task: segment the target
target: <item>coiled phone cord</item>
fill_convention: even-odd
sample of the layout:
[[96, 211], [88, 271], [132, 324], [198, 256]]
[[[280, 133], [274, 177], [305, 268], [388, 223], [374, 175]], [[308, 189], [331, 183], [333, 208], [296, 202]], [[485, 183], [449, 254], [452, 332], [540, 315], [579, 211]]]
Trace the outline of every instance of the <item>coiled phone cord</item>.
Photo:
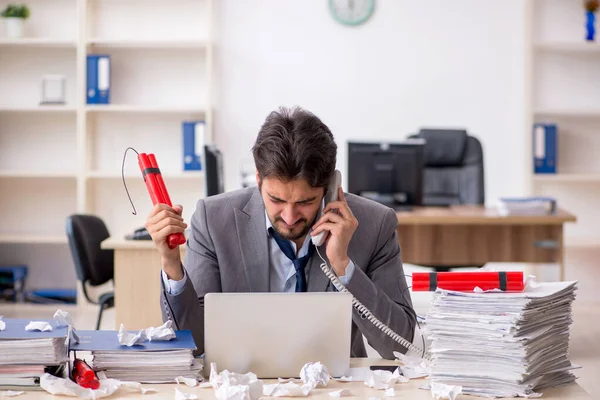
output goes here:
[[314, 246], [319, 256], [323, 262], [319, 265], [323, 272], [330, 280], [339, 292], [346, 293], [350, 293], [352, 296], [352, 304], [358, 312], [395, 341], [416, 354], [419, 355], [423, 354], [422, 358], [424, 358], [429, 361], [431, 360], [429, 354], [425, 355], [424, 350], [415, 345], [396, 333], [371, 313], [371, 311], [352, 295], [349, 291], [340, 281], [326, 261], [320, 253], [318, 247]]

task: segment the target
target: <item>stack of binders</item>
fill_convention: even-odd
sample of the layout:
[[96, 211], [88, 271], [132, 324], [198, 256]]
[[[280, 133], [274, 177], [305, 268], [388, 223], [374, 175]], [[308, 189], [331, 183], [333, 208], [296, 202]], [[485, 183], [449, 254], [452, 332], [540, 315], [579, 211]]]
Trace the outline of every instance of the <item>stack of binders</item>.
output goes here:
[[168, 341], [147, 341], [140, 344], [129, 346], [119, 344], [117, 331], [78, 331], [80, 342], [71, 346], [71, 351], [90, 351], [92, 355], [92, 367], [96, 373], [103, 372], [107, 378], [117, 379], [123, 381], [134, 381], [144, 383], [175, 383], [175, 378], [180, 377], [199, 379], [202, 369], [202, 364], [194, 357], [193, 352], [196, 348], [190, 331], [175, 331], [176, 338]]
[[568, 355], [572, 308], [576, 290], [576, 282], [552, 282], [527, 285], [523, 292], [457, 292], [437, 289], [426, 319], [426, 334], [432, 342], [430, 350], [432, 355], [431, 382], [462, 386], [462, 393], [490, 397], [504, 397], [529, 396], [544, 389], [572, 383], [576, 378], [570, 371], [575, 368], [569, 360]]
[[24, 328], [29, 324], [30, 320], [16, 319], [1, 319], [5, 326], [4, 330], [0, 331], [0, 390], [40, 390], [40, 377], [46, 372], [59, 377], [63, 374], [68, 361], [67, 327], [58, 328], [55, 321], [44, 321], [51, 325], [52, 331], [43, 332], [37, 331], [28, 331]]

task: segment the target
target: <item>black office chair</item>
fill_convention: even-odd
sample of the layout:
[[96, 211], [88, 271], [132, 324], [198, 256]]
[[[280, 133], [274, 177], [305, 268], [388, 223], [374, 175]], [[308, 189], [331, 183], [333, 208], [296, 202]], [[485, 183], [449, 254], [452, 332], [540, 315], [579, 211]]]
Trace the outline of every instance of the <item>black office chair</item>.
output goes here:
[[485, 200], [483, 150], [480, 141], [476, 138], [467, 134], [466, 130], [436, 129], [421, 129], [419, 133], [409, 136], [413, 138], [421, 138], [426, 140], [425, 149], [424, 189], [423, 204], [427, 206], [446, 206], [460, 204], [468, 204], [483, 205]]
[[[484, 205], [485, 199], [483, 149], [480, 141], [476, 138], [467, 134], [467, 130], [437, 129], [421, 129], [418, 134], [411, 135], [410, 138], [421, 138], [426, 140], [425, 147], [425, 161], [423, 189], [423, 206], [447, 206], [463, 204]], [[427, 265], [440, 272], [447, 271], [454, 266]], [[482, 267], [477, 265], [468, 267]]]
[[76, 269], [77, 277], [81, 281], [84, 295], [88, 301], [94, 304], [98, 304], [100, 308], [96, 326], [97, 331], [100, 327], [103, 310], [114, 307], [114, 291], [101, 294], [97, 300], [91, 299], [87, 292], [86, 285], [97, 286], [103, 284], [114, 278], [114, 257], [113, 250], [105, 250], [100, 247], [101, 242], [110, 236], [107, 227], [101, 219], [95, 216], [75, 214], [68, 217], [66, 223], [66, 231], [71, 252]]

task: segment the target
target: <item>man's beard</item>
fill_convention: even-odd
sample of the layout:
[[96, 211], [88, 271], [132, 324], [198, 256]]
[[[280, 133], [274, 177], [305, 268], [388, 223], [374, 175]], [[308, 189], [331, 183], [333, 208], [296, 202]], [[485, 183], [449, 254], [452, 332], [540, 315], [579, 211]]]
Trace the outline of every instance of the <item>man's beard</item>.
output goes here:
[[291, 232], [287, 229], [283, 231], [278, 228], [278, 222], [284, 222], [282, 218], [276, 217], [274, 222], [272, 223], [273, 227], [278, 234], [280, 236], [285, 239], [290, 240], [296, 240], [301, 238], [305, 236], [310, 230], [312, 225], [310, 224], [304, 219], [298, 222], [302, 222], [302, 230], [298, 233], [293, 233], [298, 229], [297, 227]]

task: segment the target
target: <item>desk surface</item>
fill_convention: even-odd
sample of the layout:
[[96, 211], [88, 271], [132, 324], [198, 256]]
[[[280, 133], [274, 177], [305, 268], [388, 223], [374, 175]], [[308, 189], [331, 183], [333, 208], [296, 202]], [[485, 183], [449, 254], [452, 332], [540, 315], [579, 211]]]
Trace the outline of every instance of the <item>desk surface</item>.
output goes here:
[[[101, 246], [102, 249], [117, 249], [121, 250], [156, 249], [153, 240], [127, 240], [123, 238], [112, 236], [102, 241]], [[185, 250], [185, 244], [179, 247], [181, 250]]]
[[466, 225], [491, 224], [512, 225], [558, 225], [568, 222], [576, 222], [576, 217], [572, 214], [562, 209], [558, 209], [556, 213], [551, 215], [533, 216], [514, 215], [510, 216], [500, 216], [495, 208], [487, 208], [479, 206], [452, 206], [450, 207], [417, 207], [410, 211], [401, 211], [397, 212], [399, 223], [403, 225], [417, 224], [455, 225], [453, 224]]
[[[130, 389], [121, 388], [107, 399], [120, 398], [151, 400], [167, 399], [172, 400], [175, 395], [175, 387], [185, 393], [192, 393], [197, 395], [199, 399], [214, 399], [214, 393], [212, 388], [191, 388], [184, 385], [168, 384], [144, 384], [143, 387], [157, 389], [159, 393], [151, 393], [143, 395]], [[382, 398], [384, 391], [368, 388], [361, 382], [344, 383], [331, 380], [327, 387], [314, 389], [309, 396], [310, 398], [333, 399], [327, 393], [342, 389], [349, 389], [354, 397], [343, 397], [347, 398], [362, 398], [375, 397]], [[429, 382], [424, 379], [416, 379], [406, 383], [395, 385], [396, 398], [416, 400], [431, 400], [431, 394], [429, 390], [423, 390], [418, 388]], [[577, 384], [573, 384], [559, 388], [550, 389], [543, 392], [542, 399], [547, 400], [567, 399], [582, 400], [588, 400], [593, 398]], [[390, 364], [394, 362], [372, 359], [352, 359], [351, 367], [362, 367], [377, 364]], [[28, 392], [24, 395], [17, 399], [39, 399], [43, 400], [65, 398], [51, 395], [45, 392]], [[460, 395], [458, 399], [468, 400], [482, 399], [479, 397]], [[263, 380], [265, 384], [277, 381]]]
[[[561, 225], [567, 222], [576, 222], [576, 216], [562, 209], [555, 214], [542, 216], [500, 216], [495, 208], [488, 208], [477, 206], [452, 206], [450, 207], [418, 207], [410, 211], [401, 211], [397, 212], [399, 224], [404, 225], [485, 225], [491, 224], [500, 225]], [[117, 237], [111, 237], [102, 242], [101, 248], [106, 249], [155, 249], [152, 240], [127, 240]], [[185, 246], [179, 246], [184, 251]]]

